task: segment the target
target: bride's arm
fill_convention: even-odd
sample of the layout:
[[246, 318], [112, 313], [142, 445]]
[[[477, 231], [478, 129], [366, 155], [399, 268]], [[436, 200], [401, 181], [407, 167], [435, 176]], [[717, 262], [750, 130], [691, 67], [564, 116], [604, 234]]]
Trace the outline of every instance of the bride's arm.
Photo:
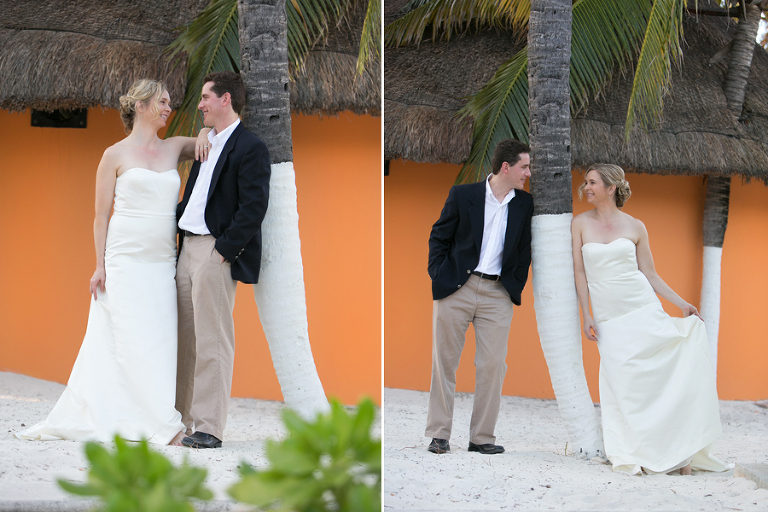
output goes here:
[[208, 139], [208, 134], [212, 129], [203, 127], [197, 137], [186, 137], [176, 136], [165, 140], [178, 146], [179, 156], [178, 161], [195, 160], [206, 161], [210, 148], [210, 143]]
[[117, 171], [118, 167], [113, 148], [107, 148], [98, 166], [96, 180], [94, 231], [94, 240], [96, 255], [96, 269], [90, 281], [90, 292], [97, 301], [97, 290], [104, 292], [106, 279], [105, 268], [105, 248], [108, 224], [114, 198]]
[[593, 341], [597, 341], [597, 333], [594, 321], [590, 314], [589, 303], [589, 294], [586, 276], [581, 249], [583, 245], [580, 222], [578, 218], [574, 218], [571, 227], [575, 282], [579, 304], [582, 312], [582, 328], [587, 338]]
[[649, 237], [646, 229], [644, 225], [641, 221], [637, 220], [639, 234], [637, 246], [637, 256], [638, 268], [646, 277], [657, 294], [680, 308], [685, 316], [695, 315], [701, 318], [696, 308], [692, 305], [684, 300], [666, 284], [656, 272], [649, 243]]

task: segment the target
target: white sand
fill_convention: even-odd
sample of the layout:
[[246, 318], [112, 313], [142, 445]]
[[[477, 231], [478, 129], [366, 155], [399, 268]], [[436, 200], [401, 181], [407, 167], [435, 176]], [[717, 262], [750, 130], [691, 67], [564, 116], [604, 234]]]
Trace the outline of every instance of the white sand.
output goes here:
[[[473, 395], [457, 394], [450, 454], [431, 454], [426, 449], [430, 439], [423, 437], [428, 400], [428, 393], [395, 389], [384, 389], [383, 484], [383, 511], [406, 510], [431, 511], [458, 510], [602, 510], [606, 511], [711, 510], [768, 511], [768, 489], [758, 489], [754, 482], [733, 476], [733, 470], [723, 473], [694, 472], [693, 476], [684, 477], [677, 475], [633, 476], [613, 472], [611, 466], [595, 460], [587, 461], [566, 454], [566, 432], [554, 400], [542, 400], [504, 396], [496, 431], [497, 443], [505, 447], [506, 454], [486, 455], [467, 452], [469, 422]], [[714, 444], [713, 453], [726, 463], [768, 464], [768, 410], [751, 402], [721, 401], [721, 418], [725, 435]]]
[[[611, 472], [611, 466], [566, 455], [566, 434], [554, 401], [503, 396], [496, 441], [506, 447], [506, 454], [488, 456], [466, 452], [472, 394], [457, 395], [451, 454], [436, 455], [425, 451], [429, 440], [423, 437], [428, 395], [422, 392], [386, 389], [384, 395], [384, 467], [383, 502], [385, 511], [404, 510], [436, 511], [449, 510], [687, 510], [768, 510], [768, 490], [756, 488], [756, 484], [743, 478], [734, 478], [733, 473], [695, 473], [692, 477], [670, 476], [630, 476]], [[76, 500], [57, 488], [56, 478], [85, 481], [87, 468], [82, 443], [68, 441], [36, 442], [16, 440], [11, 433], [44, 419], [63, 389], [62, 385], [15, 374], [0, 372], [0, 501], [37, 500]], [[237, 465], [243, 459], [254, 465], [265, 467], [264, 441], [286, 435], [280, 417], [283, 403], [248, 399], [232, 399], [223, 449], [199, 451], [176, 447], [154, 447], [179, 464], [187, 453], [192, 464], [208, 468], [207, 484], [219, 501], [228, 499], [226, 489], [238, 479]], [[714, 453], [725, 462], [747, 464], [768, 464], [768, 410], [750, 402], [721, 401], [724, 437], [715, 444]]]
[[[83, 452], [84, 443], [71, 441], [20, 441], [12, 434], [45, 419], [63, 390], [63, 385], [12, 373], [0, 372], [0, 501], [37, 500], [66, 500], [79, 499], [62, 491], [55, 482], [59, 478], [77, 481], [85, 481], [88, 465]], [[180, 447], [150, 445], [155, 449], [165, 454], [178, 466], [186, 454], [191, 464], [207, 468], [208, 475], [206, 483], [218, 500], [230, 499], [225, 490], [239, 479], [238, 465], [242, 459], [255, 466], [263, 467], [268, 464], [264, 453], [264, 442], [268, 439], [276, 439], [286, 434], [281, 418], [282, 402], [236, 398], [231, 400], [227, 426], [222, 449], [196, 450]]]

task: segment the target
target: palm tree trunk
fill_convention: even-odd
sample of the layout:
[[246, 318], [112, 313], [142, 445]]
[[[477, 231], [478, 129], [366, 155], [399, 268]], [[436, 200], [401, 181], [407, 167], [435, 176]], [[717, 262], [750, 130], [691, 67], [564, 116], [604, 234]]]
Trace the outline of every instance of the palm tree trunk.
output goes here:
[[711, 357], [716, 376], [718, 335], [719, 329], [720, 305], [721, 263], [722, 250], [728, 219], [730, 184], [730, 177], [709, 175], [707, 179], [707, 187], [704, 211], [703, 227], [704, 237], [703, 272], [700, 310], [705, 323], [710, 349]]
[[528, 62], [531, 164], [532, 172], [530, 188], [534, 198], [535, 208], [532, 223], [532, 246], [534, 303], [539, 335], [560, 412], [568, 431], [574, 453], [589, 459], [604, 452], [600, 426], [586, 381], [582, 360], [581, 333], [577, 297], [575, 289], [570, 227], [572, 216], [569, 73], [572, 17], [572, 0], [532, 0], [528, 37]]
[[239, 0], [238, 5], [241, 54], [241, 71], [246, 85], [247, 95], [244, 122], [247, 129], [261, 138], [269, 149], [272, 161], [269, 206], [262, 226], [263, 248], [259, 283], [253, 287], [260, 318], [271, 352], [273, 363], [286, 405], [294, 409], [305, 418], [313, 418], [316, 413], [330, 409], [314, 363], [309, 341], [302, 259], [300, 249], [295, 179], [292, 158], [292, 141], [289, 92], [289, 76], [285, 0]]
[[[716, 376], [718, 345], [720, 308], [721, 260], [724, 237], [728, 221], [728, 213], [730, 186], [730, 177], [708, 176], [703, 227], [704, 240], [702, 288], [701, 293], [701, 313], [706, 326], [712, 362]], [[728, 107], [737, 119], [741, 116], [759, 25], [761, 12], [759, 7], [750, 4], [739, 8], [740, 14], [731, 52], [729, 66], [723, 87]]]
[[724, 88], [728, 108], [740, 116], [743, 106], [747, 82], [749, 77], [761, 15], [760, 8], [756, 5], [748, 4], [739, 8], [740, 14], [736, 32], [734, 36], [733, 47], [730, 53], [730, 60]]

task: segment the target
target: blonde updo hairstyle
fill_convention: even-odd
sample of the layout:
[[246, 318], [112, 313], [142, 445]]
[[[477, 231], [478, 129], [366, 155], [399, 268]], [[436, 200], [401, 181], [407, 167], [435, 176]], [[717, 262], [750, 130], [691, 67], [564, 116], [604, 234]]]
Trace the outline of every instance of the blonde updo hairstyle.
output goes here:
[[[631, 192], [629, 184], [625, 179], [625, 174], [623, 170], [620, 166], [612, 164], [594, 164], [588, 168], [587, 173], [594, 170], [599, 174], [604, 185], [607, 188], [613, 185], [616, 187], [614, 196], [617, 208], [621, 208], [631, 196]], [[583, 196], [583, 190], [586, 185], [586, 181], [579, 186], [578, 191], [580, 201]]]
[[[161, 81], [149, 79], [139, 79], [132, 84], [127, 94], [120, 97], [120, 112], [121, 118], [125, 126], [126, 133], [130, 134], [133, 128], [136, 116], [136, 106], [139, 102], [147, 106], [153, 98], [160, 98], [166, 90], [165, 84]], [[159, 108], [156, 100], [152, 106], [152, 111], [159, 114]]]

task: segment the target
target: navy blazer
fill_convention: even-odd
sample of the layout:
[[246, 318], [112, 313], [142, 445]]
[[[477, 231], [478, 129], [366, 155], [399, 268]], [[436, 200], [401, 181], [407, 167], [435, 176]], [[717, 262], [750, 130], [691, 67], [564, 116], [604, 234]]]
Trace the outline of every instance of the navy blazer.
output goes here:
[[[461, 288], [479, 263], [484, 227], [486, 180], [476, 183], [452, 187], [438, 221], [434, 224], [430, 235], [428, 272], [432, 281], [433, 300], [443, 299]], [[521, 293], [527, 281], [531, 258], [531, 220], [533, 213], [533, 200], [530, 194], [522, 190], [515, 190], [515, 196], [508, 204], [508, 215], [502, 260], [501, 282], [515, 305], [521, 305]]]
[[[271, 165], [269, 153], [265, 144], [254, 135], [247, 131], [241, 122], [232, 133], [223, 148], [213, 172], [204, 215], [206, 225], [215, 240], [215, 248], [231, 265], [232, 279], [253, 285], [258, 282], [262, 251], [261, 226], [268, 206]], [[177, 207], [176, 217], [178, 222], [185, 210], [195, 183], [199, 175], [200, 161], [195, 161], [192, 166], [182, 200]], [[179, 243], [179, 254], [183, 243], [184, 234], [180, 230]]]

